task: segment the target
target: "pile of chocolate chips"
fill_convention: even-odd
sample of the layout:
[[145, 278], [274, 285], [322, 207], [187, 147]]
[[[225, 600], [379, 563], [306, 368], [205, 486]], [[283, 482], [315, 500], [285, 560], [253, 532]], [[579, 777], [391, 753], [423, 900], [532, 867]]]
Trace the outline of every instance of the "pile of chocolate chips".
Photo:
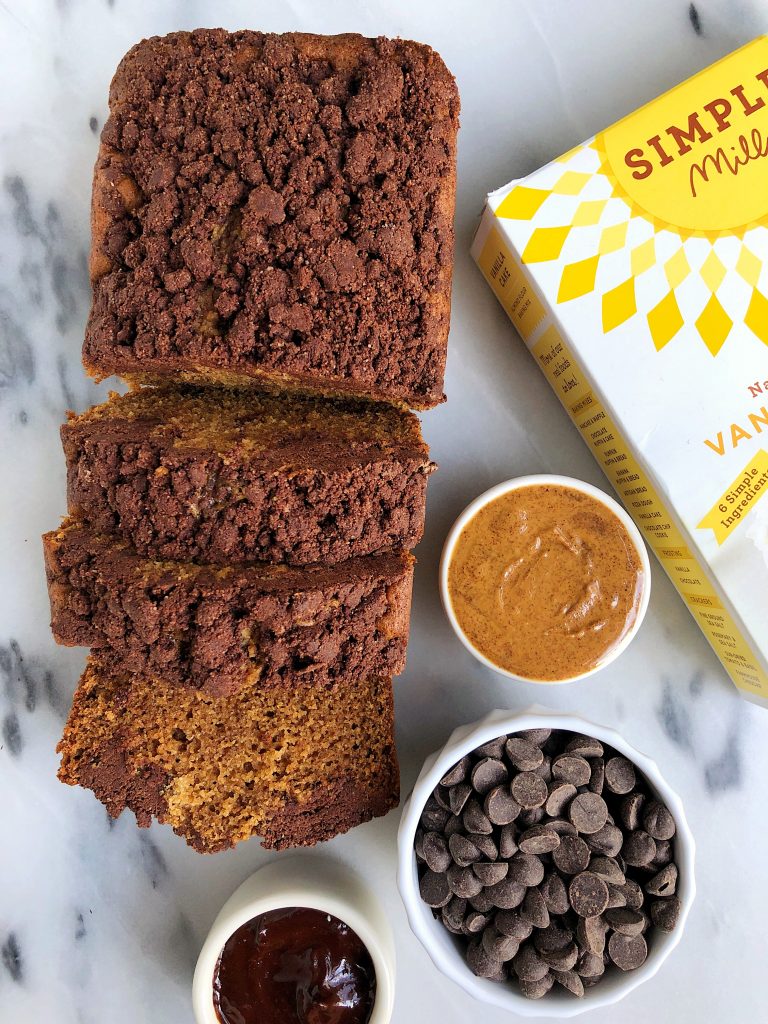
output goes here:
[[675, 820], [631, 762], [594, 738], [563, 731], [536, 729], [497, 738], [471, 752], [446, 773], [424, 807], [415, 839], [421, 896], [449, 931], [466, 941], [466, 961], [475, 975], [502, 982], [513, 981], [525, 997], [541, 998], [557, 983], [578, 997], [599, 981], [608, 967], [629, 972], [644, 963], [653, 927], [671, 933], [680, 914], [673, 843]]

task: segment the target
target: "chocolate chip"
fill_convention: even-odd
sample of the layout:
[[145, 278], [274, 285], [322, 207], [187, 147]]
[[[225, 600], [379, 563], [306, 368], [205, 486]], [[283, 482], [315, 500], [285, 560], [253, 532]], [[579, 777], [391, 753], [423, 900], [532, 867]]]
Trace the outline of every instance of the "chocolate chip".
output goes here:
[[627, 899], [623, 886], [618, 886], [610, 883], [606, 883], [608, 887], [609, 896], [607, 906], [609, 908], [620, 908], [627, 906]]
[[483, 811], [477, 800], [473, 797], [467, 803], [462, 814], [462, 823], [468, 832], [487, 834], [490, 835], [493, 831], [493, 825]]
[[603, 758], [596, 758], [591, 761], [591, 773], [588, 788], [599, 795], [602, 795], [604, 787], [605, 766]]
[[643, 816], [643, 828], [654, 840], [669, 840], [675, 835], [676, 827], [674, 819], [668, 809], [658, 801], [652, 800], [645, 809]]
[[546, 813], [552, 817], [559, 817], [573, 798], [577, 795], [577, 788], [571, 783], [559, 780], [552, 782], [549, 786], [549, 793], [545, 805]]
[[498, 856], [498, 850], [492, 836], [479, 833], [468, 833], [467, 837], [477, 848], [486, 860], [496, 860]]
[[544, 822], [545, 826], [553, 831], [557, 832], [561, 838], [566, 835], [571, 836], [577, 836], [577, 830], [571, 822], [560, 818], [556, 818]]
[[544, 867], [540, 859], [536, 856], [518, 852], [510, 859], [509, 878], [524, 886], [529, 887], [537, 885], [541, 882], [544, 876]]
[[503, 861], [497, 862], [485, 862], [473, 864], [472, 869], [477, 878], [482, 882], [483, 886], [492, 886], [506, 877], [508, 872], [509, 864]]
[[621, 889], [625, 897], [627, 906], [633, 909], [639, 909], [643, 906], [644, 900], [644, 895], [641, 886], [634, 879], [627, 879], [624, 885]]
[[681, 902], [677, 896], [670, 897], [653, 901], [650, 906], [650, 914], [653, 924], [657, 927], [666, 932], [673, 932], [679, 918], [682, 906]]
[[577, 945], [571, 940], [565, 947], [555, 950], [542, 950], [537, 945], [537, 950], [541, 959], [552, 969], [563, 971], [571, 970], [575, 965], [578, 959], [579, 953]]
[[546, 782], [538, 776], [531, 772], [524, 772], [519, 774], [512, 780], [511, 787], [512, 796], [523, 809], [530, 809], [539, 807], [545, 803], [548, 795], [548, 790]]
[[470, 756], [465, 756], [444, 775], [440, 780], [440, 784], [444, 786], [450, 787], [462, 782], [467, 778], [472, 762]]
[[457, 833], [450, 836], [448, 840], [448, 848], [450, 855], [455, 863], [460, 867], [467, 867], [473, 863], [481, 860], [482, 854], [475, 844], [465, 836], [460, 833]]
[[423, 857], [429, 869], [437, 873], [446, 872], [451, 863], [451, 854], [448, 847], [448, 843], [442, 834], [434, 832], [429, 832], [424, 835], [423, 846]]
[[534, 945], [539, 952], [550, 952], [563, 950], [568, 947], [572, 941], [573, 937], [572, 931], [561, 924], [551, 921], [549, 925], [541, 930], [537, 930], [533, 938]]
[[471, 772], [471, 782], [474, 789], [479, 795], [484, 795], [495, 787], [500, 785], [508, 780], [509, 773], [507, 768], [502, 761], [491, 757], [485, 757], [474, 766]]
[[591, 777], [591, 768], [586, 759], [580, 756], [571, 754], [564, 754], [552, 760], [552, 773], [554, 778], [569, 782], [575, 786], [587, 785]]
[[460, 815], [472, 793], [471, 786], [461, 781], [449, 789], [448, 803], [451, 810], [454, 815]]
[[653, 867], [660, 867], [668, 863], [672, 860], [673, 850], [672, 843], [667, 840], [660, 840], [656, 840], [656, 854], [652, 863]]
[[583, 871], [572, 878], [568, 886], [568, 894], [572, 909], [581, 917], [586, 918], [601, 915], [607, 906], [609, 895], [607, 886], [605, 882], [589, 871]]
[[575, 971], [569, 970], [559, 970], [552, 968], [551, 975], [554, 980], [574, 995], [580, 998], [584, 996], [584, 985], [582, 979]]
[[484, 947], [480, 939], [476, 939], [469, 943], [466, 953], [466, 957], [467, 963], [471, 970], [476, 976], [488, 978], [495, 976], [499, 972], [500, 962], [495, 958], [490, 956]]
[[451, 815], [443, 830], [443, 834], [448, 838], [455, 833], [463, 831], [463, 824], [459, 815]]
[[456, 928], [460, 931], [461, 930], [468, 907], [467, 900], [455, 896], [442, 908], [442, 918], [443, 922], [446, 926]]
[[480, 933], [486, 926], [490, 919], [488, 915], [475, 910], [470, 910], [467, 914], [464, 920], [463, 929], [465, 933], [474, 934]]
[[520, 772], [532, 771], [542, 764], [544, 755], [540, 747], [521, 737], [515, 736], [506, 741], [506, 754], [512, 765]]
[[419, 887], [422, 900], [429, 906], [435, 908], [443, 907], [450, 901], [452, 894], [448, 881], [447, 873], [438, 873], [428, 870], [420, 878]]
[[606, 943], [606, 926], [602, 917], [598, 916], [579, 918], [576, 928], [576, 938], [579, 946], [593, 955], [602, 957]]
[[451, 893], [462, 898], [471, 898], [480, 892], [483, 887], [481, 882], [477, 879], [470, 867], [462, 867], [457, 864], [453, 864], [448, 870], [446, 874], [447, 882]]
[[595, 738], [582, 735], [579, 735], [567, 743], [565, 750], [569, 753], [577, 754], [584, 758], [602, 757], [603, 753], [603, 745]]
[[524, 730], [518, 733], [517, 735], [538, 746], [543, 746], [550, 737], [552, 730], [548, 729], [532, 729], [530, 730]]
[[551, 759], [548, 755], [544, 755], [543, 759], [540, 765], [533, 769], [533, 772], [541, 778], [548, 784], [552, 781]]
[[495, 910], [495, 905], [493, 900], [489, 894], [488, 888], [483, 888], [480, 892], [470, 898], [469, 901], [471, 908], [483, 914], [488, 915]]
[[526, 939], [530, 936], [533, 930], [533, 925], [527, 920], [522, 917], [520, 910], [514, 909], [512, 910], [502, 910], [497, 913], [494, 918], [494, 923], [497, 929], [504, 934], [519, 941]]
[[505, 748], [506, 738], [502, 736], [487, 742], [474, 750], [473, 753], [477, 758], [483, 758], [488, 757], [496, 759], [501, 759]]
[[522, 810], [517, 820], [518, 826], [523, 829], [542, 823], [546, 817], [546, 813], [543, 806]]
[[509, 876], [501, 881], [487, 888], [485, 892], [494, 906], [503, 910], [516, 908], [521, 904], [525, 895], [525, 886]]
[[619, 828], [612, 824], [607, 823], [595, 833], [588, 835], [586, 841], [590, 849], [597, 853], [607, 856], [614, 857], [621, 851], [624, 838], [623, 834]]
[[606, 909], [604, 918], [608, 925], [616, 932], [629, 937], [634, 937], [643, 933], [646, 923], [645, 915], [639, 911], [624, 906], [624, 908]]
[[642, 809], [645, 802], [645, 797], [642, 793], [634, 792], [627, 795], [621, 802], [619, 812], [619, 816], [622, 823], [625, 828], [630, 831], [634, 831], [640, 826]]
[[608, 808], [601, 796], [591, 792], [585, 792], [574, 797], [568, 808], [568, 818], [581, 834], [593, 834], [599, 831], [606, 823], [608, 815]]
[[421, 824], [426, 831], [441, 831], [446, 824], [449, 818], [449, 812], [439, 806], [432, 796], [425, 805], [421, 818]]
[[620, 970], [625, 971], [633, 970], [641, 966], [647, 956], [647, 947], [644, 937], [640, 935], [629, 937], [614, 931], [608, 942], [608, 952], [611, 960]]
[[618, 886], [622, 886], [626, 883], [626, 878], [624, 873], [615, 859], [597, 855], [591, 858], [589, 865], [589, 870], [593, 873], [607, 882]]
[[570, 905], [568, 899], [566, 886], [561, 876], [553, 871], [550, 871], [540, 884], [539, 889], [543, 897], [548, 910], [551, 914], [560, 915], [565, 914], [568, 910]]
[[560, 845], [560, 838], [558, 834], [544, 825], [534, 825], [519, 836], [518, 843], [520, 850], [527, 854], [534, 854], [539, 855], [551, 852]]
[[579, 837], [567, 836], [562, 836], [560, 844], [552, 853], [552, 859], [559, 870], [565, 874], [574, 875], [584, 871], [588, 866], [590, 858], [590, 851], [584, 840]]
[[636, 867], [650, 864], [656, 853], [656, 845], [654, 839], [642, 830], [637, 830], [628, 834], [625, 838], [621, 849], [621, 853], [627, 865]]
[[519, 947], [519, 941], [498, 931], [493, 925], [488, 925], [482, 935], [482, 944], [490, 957], [501, 962], [509, 961], [517, 954]]
[[446, 788], [438, 785], [433, 792], [433, 797], [440, 808], [441, 806], [449, 815], [453, 813], [448, 798], [450, 791]]
[[583, 951], [580, 956], [575, 967], [575, 972], [583, 978], [597, 978], [602, 976], [605, 970], [605, 966], [602, 955], [598, 956], [588, 951]]
[[506, 860], [510, 858], [518, 851], [517, 838], [517, 830], [513, 825], [502, 826], [499, 836], [499, 856]]
[[485, 797], [483, 808], [485, 815], [493, 824], [500, 825], [510, 824], [517, 818], [521, 811], [521, 806], [512, 795], [507, 785], [499, 785], [491, 790]]
[[539, 999], [546, 995], [550, 990], [554, 983], [553, 976], [549, 973], [542, 978], [532, 981], [522, 979], [518, 979], [518, 984], [522, 995], [530, 999]]
[[525, 942], [520, 948], [512, 962], [512, 967], [516, 975], [521, 981], [532, 982], [541, 980], [549, 973], [549, 967], [541, 960], [533, 946], [530, 942]]
[[645, 884], [645, 890], [649, 895], [661, 897], [667, 897], [675, 894], [678, 876], [678, 870], [675, 864], [667, 864]]
[[414, 849], [417, 859], [422, 862], [424, 861], [423, 848], [423, 842], [425, 834], [424, 830], [419, 826], [416, 830], [414, 840]]
[[521, 913], [524, 919], [529, 921], [535, 928], [542, 929], [546, 928], [550, 922], [549, 912], [542, 895], [537, 888], [528, 888], [525, 894], [521, 908]]
[[621, 756], [616, 756], [609, 759], [605, 765], [605, 785], [613, 794], [628, 794], [635, 786], [636, 778], [634, 766], [629, 760]]

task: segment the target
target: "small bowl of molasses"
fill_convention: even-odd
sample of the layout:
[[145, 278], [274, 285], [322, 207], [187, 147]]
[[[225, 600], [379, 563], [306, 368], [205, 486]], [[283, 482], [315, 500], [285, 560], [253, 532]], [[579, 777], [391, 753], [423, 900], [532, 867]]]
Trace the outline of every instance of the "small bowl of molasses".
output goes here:
[[395, 950], [391, 928], [380, 906], [359, 878], [342, 866], [320, 857], [296, 857], [273, 862], [255, 873], [234, 892], [216, 918], [198, 958], [193, 983], [193, 1006], [197, 1024], [388, 1024], [392, 1014], [394, 995]]

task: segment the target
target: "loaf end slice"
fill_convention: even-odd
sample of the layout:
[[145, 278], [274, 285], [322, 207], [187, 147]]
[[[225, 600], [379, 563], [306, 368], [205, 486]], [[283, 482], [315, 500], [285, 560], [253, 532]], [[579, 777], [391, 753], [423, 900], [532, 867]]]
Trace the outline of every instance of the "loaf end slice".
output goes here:
[[399, 774], [394, 740], [392, 687], [389, 679], [349, 680], [345, 688], [328, 690], [301, 681], [291, 693], [250, 689], [234, 697], [216, 697], [202, 691], [180, 690], [166, 680], [113, 673], [91, 658], [79, 685], [58, 751], [61, 755], [60, 781], [92, 790], [114, 818], [128, 808], [143, 828], [154, 819], [168, 824], [197, 851], [210, 854], [257, 835], [267, 849], [312, 846], [396, 807], [399, 799]]
[[117, 374], [136, 383], [182, 380], [372, 398], [426, 409], [442, 401], [454, 249], [453, 221], [459, 100], [455, 82], [439, 55], [428, 46], [408, 40], [200, 29], [144, 40], [127, 54], [115, 73], [94, 176], [91, 271], [94, 297], [83, 350], [85, 368], [98, 379]]

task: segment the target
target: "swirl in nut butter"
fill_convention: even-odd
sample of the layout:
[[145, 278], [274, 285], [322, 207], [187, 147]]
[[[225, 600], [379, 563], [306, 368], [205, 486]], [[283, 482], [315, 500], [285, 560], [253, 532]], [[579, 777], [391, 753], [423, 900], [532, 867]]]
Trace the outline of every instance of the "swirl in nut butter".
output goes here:
[[532, 485], [507, 492], [481, 508], [465, 526], [454, 547], [448, 571], [449, 598], [460, 627], [472, 645], [498, 667], [527, 679], [556, 681], [577, 676], [598, 666], [632, 627], [638, 613], [643, 585], [643, 563], [624, 525], [608, 506], [584, 492], [558, 485]]

